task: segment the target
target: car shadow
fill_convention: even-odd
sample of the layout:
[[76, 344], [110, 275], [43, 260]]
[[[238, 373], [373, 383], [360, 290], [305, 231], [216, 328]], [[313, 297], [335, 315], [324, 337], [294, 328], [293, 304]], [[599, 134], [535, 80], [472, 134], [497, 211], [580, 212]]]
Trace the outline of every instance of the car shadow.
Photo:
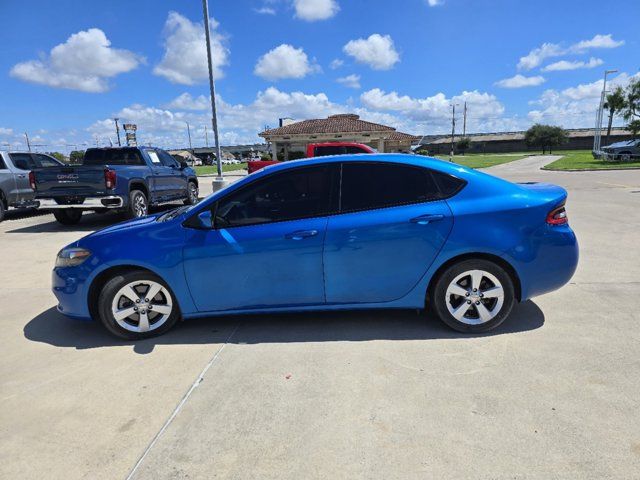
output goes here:
[[[66, 226], [59, 223], [54, 219], [51, 212], [37, 211], [37, 214], [27, 214], [14, 218], [19, 219], [35, 216], [42, 216], [50, 214], [51, 221], [44, 223], [40, 223], [21, 227], [6, 231], [6, 233], [20, 233], [67, 232], [71, 231], [88, 232], [97, 230], [125, 221], [124, 216], [113, 212], [107, 212], [102, 214], [90, 213], [84, 213], [79, 223], [75, 225]], [[157, 213], [179, 207], [182, 203], [168, 204], [150, 208], [150, 214]]]
[[544, 314], [534, 302], [527, 301], [515, 306], [508, 320], [493, 331], [482, 334], [462, 334], [449, 329], [431, 314], [417, 314], [415, 310], [380, 310], [247, 315], [225, 316], [183, 321], [165, 335], [140, 341], [129, 341], [118, 339], [110, 334], [97, 322], [72, 320], [51, 308], [36, 316], [25, 325], [24, 334], [27, 339], [60, 347], [83, 349], [110, 347], [133, 346], [134, 351], [140, 354], [151, 353], [156, 345], [201, 344], [228, 342], [238, 344], [321, 342], [356, 342], [378, 340], [414, 340], [459, 339], [520, 333], [540, 328], [545, 322]]

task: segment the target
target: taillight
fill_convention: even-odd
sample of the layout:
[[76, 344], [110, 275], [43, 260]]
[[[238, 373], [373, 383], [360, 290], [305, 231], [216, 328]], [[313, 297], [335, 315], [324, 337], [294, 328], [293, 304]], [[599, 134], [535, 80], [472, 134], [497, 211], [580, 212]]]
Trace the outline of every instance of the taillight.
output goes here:
[[564, 204], [557, 207], [548, 213], [546, 220], [547, 224], [554, 225], [560, 225], [567, 224], [568, 222], [567, 214], [565, 208]]
[[35, 191], [36, 190], [36, 186], [35, 173], [32, 171], [30, 171], [29, 174], [29, 181], [31, 189]]
[[114, 170], [106, 169], [104, 172], [105, 185], [106, 189], [110, 190], [115, 189], [116, 185], [116, 173]]

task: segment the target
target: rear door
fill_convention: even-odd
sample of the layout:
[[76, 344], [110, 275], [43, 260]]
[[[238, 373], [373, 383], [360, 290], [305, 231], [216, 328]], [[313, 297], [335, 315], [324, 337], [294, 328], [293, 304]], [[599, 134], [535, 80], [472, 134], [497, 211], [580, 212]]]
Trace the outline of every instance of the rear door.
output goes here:
[[17, 198], [17, 190], [15, 176], [14, 172], [8, 168], [8, 164], [3, 157], [2, 153], [0, 153], [0, 191], [5, 195], [7, 200], [9, 204], [15, 203]]
[[344, 162], [342, 166], [340, 208], [340, 214], [329, 218], [325, 242], [324, 261], [327, 303], [372, 303], [393, 301], [406, 295], [423, 276], [444, 244], [452, 226], [452, 216], [449, 208], [442, 197], [429, 170], [412, 166], [382, 162]]
[[22, 153], [10, 153], [9, 155], [14, 166], [16, 168], [15, 175], [16, 188], [15, 193], [15, 202], [17, 203], [33, 197], [34, 195], [33, 191], [30, 186], [28, 176], [30, 171], [38, 167], [37, 166], [33, 159], [31, 154], [26, 152]]

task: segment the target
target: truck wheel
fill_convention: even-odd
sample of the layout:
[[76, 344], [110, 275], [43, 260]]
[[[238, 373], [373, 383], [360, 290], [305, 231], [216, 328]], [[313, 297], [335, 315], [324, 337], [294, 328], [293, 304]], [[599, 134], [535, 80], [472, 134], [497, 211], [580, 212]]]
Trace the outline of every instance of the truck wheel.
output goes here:
[[199, 199], [199, 192], [198, 187], [196, 183], [192, 181], [190, 181], [188, 185], [188, 191], [187, 193], [188, 195], [184, 202], [185, 205], [194, 205], [198, 203]]
[[620, 155], [620, 160], [623, 162], [630, 162], [631, 160], [631, 152], [622, 152]]
[[65, 225], [73, 225], [77, 224], [80, 220], [82, 216], [82, 211], [75, 209], [64, 209], [60, 210], [54, 210], [53, 214], [56, 219], [60, 224]]
[[5, 213], [4, 199], [2, 195], [0, 195], [0, 221], [1, 223], [4, 219]]
[[132, 190], [130, 193], [130, 199], [128, 208], [126, 212], [126, 216], [130, 219], [143, 217], [148, 214], [148, 201], [146, 196], [143, 191], [137, 190]]

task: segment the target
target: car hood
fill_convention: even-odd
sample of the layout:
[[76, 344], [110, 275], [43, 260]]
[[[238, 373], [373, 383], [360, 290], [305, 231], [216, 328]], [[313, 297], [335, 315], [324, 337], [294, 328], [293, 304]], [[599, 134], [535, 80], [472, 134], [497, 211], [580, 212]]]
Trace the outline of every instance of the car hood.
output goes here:
[[112, 234], [134, 229], [138, 229], [151, 224], [155, 223], [160, 214], [153, 214], [141, 218], [125, 221], [102, 229], [92, 233], [83, 238], [90, 238]]
[[636, 146], [636, 141], [632, 140], [628, 140], [630, 141], [623, 141], [614, 143], [607, 146], [603, 147], [603, 149], [620, 148], [627, 147], [632, 147]]

